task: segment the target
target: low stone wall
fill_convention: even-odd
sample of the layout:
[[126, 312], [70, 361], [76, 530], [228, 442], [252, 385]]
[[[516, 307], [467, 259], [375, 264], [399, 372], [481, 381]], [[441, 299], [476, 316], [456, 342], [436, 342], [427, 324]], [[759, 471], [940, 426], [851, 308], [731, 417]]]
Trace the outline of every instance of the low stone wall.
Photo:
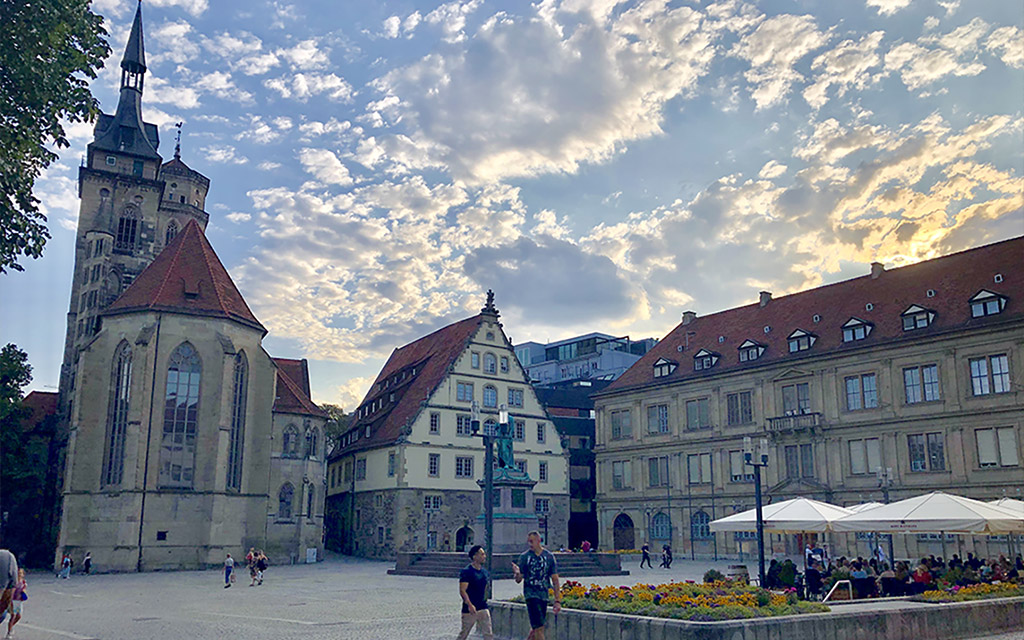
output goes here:
[[[437, 552], [397, 553], [395, 568], [387, 572], [393, 575], [413, 575], [456, 578], [460, 572], [469, 562], [465, 553]], [[601, 553], [567, 553], [555, 552], [554, 556], [558, 564], [560, 577], [578, 577], [628, 575], [629, 572], [621, 569], [620, 558], [617, 554]], [[513, 578], [511, 563], [518, 561], [519, 553], [512, 554], [496, 553], [492, 559], [492, 579], [502, 579]]]
[[[922, 605], [871, 611], [834, 611], [830, 613], [717, 622], [694, 622], [565, 609], [557, 616], [548, 613], [547, 637], [559, 640], [781, 640], [787, 638], [806, 640], [950, 640], [1024, 629], [1024, 597], [959, 603]], [[530, 628], [525, 605], [507, 602], [491, 602], [490, 606], [495, 637], [501, 640], [520, 640], [527, 637]]]

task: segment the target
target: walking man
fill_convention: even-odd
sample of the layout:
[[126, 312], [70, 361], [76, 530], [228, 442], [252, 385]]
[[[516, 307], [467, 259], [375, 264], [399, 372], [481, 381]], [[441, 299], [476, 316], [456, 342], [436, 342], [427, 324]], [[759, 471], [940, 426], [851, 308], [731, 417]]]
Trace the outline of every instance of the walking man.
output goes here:
[[511, 563], [516, 583], [523, 582], [523, 591], [532, 630], [526, 640], [545, 640], [545, 626], [547, 611], [549, 589], [553, 588], [555, 602], [552, 611], [557, 615], [561, 609], [561, 597], [559, 576], [555, 558], [549, 551], [543, 548], [539, 531], [531, 531], [527, 537], [529, 549], [521, 554], [517, 563]]
[[8, 549], [0, 549], [0, 622], [2, 622], [6, 616], [12, 601], [14, 591], [19, 581], [19, 569], [17, 561], [13, 554]]
[[91, 573], [92, 563], [91, 552], [87, 551], [84, 557], [83, 562], [83, 569], [85, 574], [88, 575]]
[[231, 587], [231, 579], [233, 571], [234, 565], [234, 561], [230, 553], [226, 554], [226, 559], [224, 563], [225, 589]]
[[486, 553], [481, 545], [473, 545], [469, 551], [471, 562], [460, 572], [459, 583], [459, 591], [462, 602], [461, 631], [456, 640], [465, 640], [475, 625], [485, 640], [493, 640], [492, 624], [486, 598], [486, 591], [490, 576], [487, 570], [483, 568], [486, 557]]
[[642, 546], [641, 550], [642, 552], [642, 559], [640, 564], [640, 568], [643, 568], [646, 561], [648, 568], [653, 568], [651, 561], [649, 544], [645, 542]]

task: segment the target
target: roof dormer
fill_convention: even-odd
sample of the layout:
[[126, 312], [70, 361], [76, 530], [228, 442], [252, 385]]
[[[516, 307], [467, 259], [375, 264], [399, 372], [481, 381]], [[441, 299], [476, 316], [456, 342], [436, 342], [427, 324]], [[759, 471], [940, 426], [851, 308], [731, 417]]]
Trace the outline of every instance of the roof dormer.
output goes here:
[[813, 334], [805, 331], [801, 329], [797, 329], [790, 334], [787, 339], [790, 353], [795, 353], [810, 349], [816, 341], [817, 337]]
[[970, 299], [971, 312], [971, 316], [975, 318], [995, 315], [1001, 313], [1006, 306], [1007, 298], [1000, 294], [987, 290], [983, 289]]
[[871, 332], [873, 328], [872, 324], [856, 317], [852, 317], [842, 326], [843, 334], [843, 342], [849, 343], [865, 339]]
[[671, 361], [664, 358], [659, 358], [654, 364], [654, 377], [657, 378], [665, 377], [671, 374], [677, 368], [677, 363]]
[[767, 347], [757, 342], [748, 339], [741, 344], [738, 348], [740, 362], [748, 362], [759, 359]]
[[934, 311], [927, 309], [915, 304], [910, 306], [901, 315], [903, 331], [910, 331], [927, 327], [931, 325], [936, 315]]
[[697, 371], [707, 370], [717, 364], [721, 355], [706, 349], [702, 349], [694, 355], [694, 370]]

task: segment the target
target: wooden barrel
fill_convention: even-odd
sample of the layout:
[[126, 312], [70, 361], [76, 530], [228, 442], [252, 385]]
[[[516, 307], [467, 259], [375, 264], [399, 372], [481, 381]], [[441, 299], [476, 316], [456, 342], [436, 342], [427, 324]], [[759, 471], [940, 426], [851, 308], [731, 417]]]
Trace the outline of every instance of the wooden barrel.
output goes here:
[[741, 580], [744, 582], [749, 582], [749, 573], [746, 565], [729, 565], [726, 577], [731, 580]]

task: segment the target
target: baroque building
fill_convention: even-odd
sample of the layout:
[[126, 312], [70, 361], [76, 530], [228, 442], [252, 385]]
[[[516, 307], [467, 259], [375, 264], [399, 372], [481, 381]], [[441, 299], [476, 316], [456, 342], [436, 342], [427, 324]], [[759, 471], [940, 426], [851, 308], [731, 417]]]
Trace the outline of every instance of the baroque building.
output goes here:
[[[766, 501], [805, 496], [843, 505], [885, 500], [882, 484], [888, 484], [892, 501], [932, 491], [945, 491], [980, 499], [1020, 496], [1024, 482], [1021, 444], [1024, 427], [1024, 238], [1017, 238], [891, 270], [875, 262], [869, 275], [776, 298], [762, 291], [759, 302], [702, 317], [687, 311], [678, 326], [621, 377], [595, 396], [597, 424], [597, 489], [602, 540], [619, 549], [672, 542], [677, 554], [711, 557], [755, 552], [752, 533], [712, 533], [708, 522], [754, 506], [753, 470], [743, 464], [744, 437], [769, 440], [770, 459], [765, 484]], [[895, 553], [900, 559], [944, 552], [940, 535], [908, 535], [895, 537]], [[868, 554], [871, 536], [827, 535], [835, 553]], [[983, 554], [1005, 552], [1006, 540], [977, 537], [946, 543]], [[807, 540], [799, 536], [770, 535], [768, 552], [798, 554]]]
[[157, 127], [142, 120], [142, 95], [146, 70], [140, 5], [123, 58], [120, 99], [114, 116], [101, 114], [79, 176], [81, 200], [72, 291], [58, 404], [66, 436], [57, 558], [66, 551], [77, 558], [91, 551], [97, 571], [191, 568], [219, 565], [226, 553], [241, 554], [250, 546], [263, 547], [275, 563], [318, 558], [321, 554], [325, 415], [311, 400], [306, 361], [270, 358], [261, 344], [267, 331], [252, 313], [204, 234], [209, 180], [183, 163], [178, 146], [170, 162], [161, 160]]
[[357, 409], [351, 425], [330, 457], [328, 473], [328, 495], [325, 531], [328, 546], [353, 555], [390, 558], [403, 551], [461, 551], [484, 540], [482, 493], [478, 480], [483, 478], [484, 446], [471, 430], [471, 413], [474, 402], [480, 406], [482, 429], [495, 429], [501, 407], [507, 407], [513, 429], [514, 454], [517, 465], [536, 482], [533, 492], [538, 531], [547, 532], [546, 544], [554, 549], [567, 543], [569, 508], [567, 443], [563, 442], [536, 396], [499, 321], [491, 297], [479, 314], [445, 327], [394, 351]]

